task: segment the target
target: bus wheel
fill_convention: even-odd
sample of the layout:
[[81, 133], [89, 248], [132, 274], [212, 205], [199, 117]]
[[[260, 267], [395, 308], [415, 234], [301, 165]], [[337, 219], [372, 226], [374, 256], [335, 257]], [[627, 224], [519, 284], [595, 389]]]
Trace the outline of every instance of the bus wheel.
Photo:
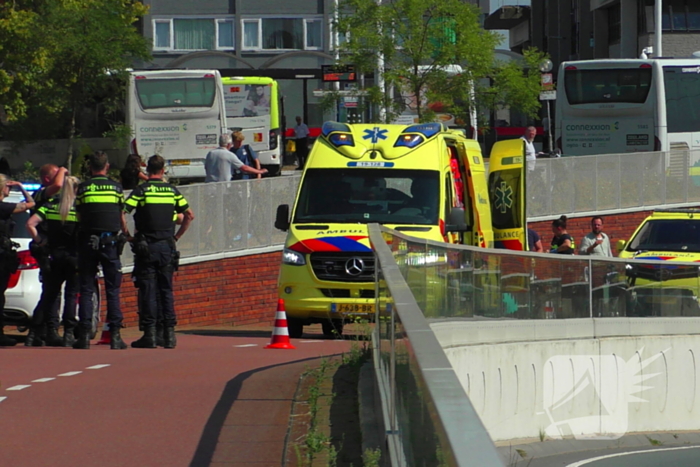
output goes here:
[[264, 177], [271, 177], [280, 176], [282, 172], [282, 166], [280, 165], [266, 165], [261, 167], [268, 170], [268, 174], [264, 175]]
[[303, 321], [295, 318], [288, 318], [287, 321], [289, 336], [292, 338], [301, 338], [303, 334]]
[[327, 337], [338, 338], [342, 335], [343, 329], [343, 325], [342, 321], [329, 321], [331, 320], [322, 322], [322, 330], [323, 334]]

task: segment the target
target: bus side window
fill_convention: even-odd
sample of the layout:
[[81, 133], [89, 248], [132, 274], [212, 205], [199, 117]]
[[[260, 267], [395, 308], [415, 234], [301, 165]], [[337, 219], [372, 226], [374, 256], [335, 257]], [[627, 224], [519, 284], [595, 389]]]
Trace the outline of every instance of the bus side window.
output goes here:
[[143, 108], [148, 108], [149, 106], [149, 102], [148, 95], [144, 94], [140, 94], [139, 97], [139, 99]]

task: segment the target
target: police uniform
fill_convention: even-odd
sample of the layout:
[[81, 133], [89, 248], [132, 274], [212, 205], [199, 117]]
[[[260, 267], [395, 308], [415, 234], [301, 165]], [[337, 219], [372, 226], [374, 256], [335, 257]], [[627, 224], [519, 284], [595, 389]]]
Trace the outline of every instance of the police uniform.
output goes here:
[[134, 216], [136, 233], [134, 244], [135, 256], [134, 272], [140, 292], [143, 296], [143, 306], [141, 320], [145, 337], [131, 344], [135, 347], [155, 347], [155, 330], [159, 303], [163, 312], [164, 336], [164, 348], [175, 348], [174, 329], [176, 322], [173, 291], [173, 276], [177, 252], [174, 237], [177, 215], [186, 212], [189, 208], [188, 203], [176, 187], [159, 179], [152, 178], [135, 188], [125, 202], [125, 211], [130, 213], [135, 210]]
[[[29, 246], [30, 252], [39, 265], [40, 271], [40, 279], [42, 282], [42, 292], [39, 300], [33, 311], [32, 318], [32, 326], [25, 340], [25, 346], [43, 346], [46, 338], [46, 330], [43, 326], [43, 316], [46, 312], [58, 316], [60, 304], [60, 293], [51, 304], [50, 311], [46, 311], [48, 306], [45, 296], [45, 291], [44, 277], [49, 274], [49, 253], [47, 247], [42, 247], [32, 241]], [[47, 193], [47, 187], [43, 186], [32, 196], [35, 203], [34, 208], [30, 211], [30, 215], [36, 214], [40, 208], [52, 199]], [[48, 236], [48, 228], [45, 223], [41, 223], [36, 227], [40, 237], [46, 239]], [[57, 344], [57, 342], [53, 342], [49, 345]]]
[[[122, 279], [122, 272], [120, 258], [120, 249], [124, 246], [120, 241], [121, 218], [124, 202], [123, 188], [120, 184], [102, 175], [98, 175], [80, 184], [78, 188], [75, 206], [79, 221], [78, 244], [78, 266], [80, 281], [79, 315], [81, 332], [87, 334], [88, 340], [92, 328], [93, 298], [95, 290], [94, 279], [98, 269], [98, 264], [102, 266], [107, 302], [107, 321], [111, 335], [111, 349], [126, 349], [120, 335], [123, 317], [120, 305], [120, 290]], [[79, 348], [89, 348], [89, 341], [82, 335], [74, 347]]]
[[[56, 196], [43, 203], [41, 207], [35, 213], [42, 221], [39, 225], [44, 226], [48, 241], [49, 267], [46, 271], [42, 272], [42, 295], [39, 307], [33, 319], [33, 325], [38, 326], [48, 323], [47, 345], [70, 345], [74, 342], [73, 333], [77, 325], [76, 313], [77, 297], [79, 286], [77, 263], [77, 218], [74, 206], [72, 206], [65, 221], [61, 218], [60, 209], [60, 197]], [[61, 289], [65, 281], [65, 303], [63, 316], [64, 326], [64, 339], [59, 342], [56, 331], [59, 326], [58, 308], [56, 304], [60, 301]]]
[[12, 215], [17, 205], [16, 203], [0, 202], [0, 346], [10, 346], [15, 345], [14, 339], [4, 336], [3, 330], [4, 322], [3, 311], [5, 303], [5, 292], [8, 286], [10, 276], [17, 271], [18, 263], [18, 259], [15, 245], [11, 239], [15, 224]]

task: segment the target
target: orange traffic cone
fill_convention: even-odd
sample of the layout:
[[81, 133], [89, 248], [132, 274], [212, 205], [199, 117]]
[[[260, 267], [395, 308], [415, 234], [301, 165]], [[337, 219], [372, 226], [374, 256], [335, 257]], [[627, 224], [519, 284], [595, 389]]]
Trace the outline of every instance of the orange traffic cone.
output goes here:
[[296, 349], [292, 344], [291, 346], [287, 323], [286, 313], [284, 309], [284, 299], [278, 299], [278, 304], [274, 326], [273, 332], [270, 344], [264, 347], [266, 348], [281, 349]]
[[103, 325], [103, 329], [100, 338], [96, 344], [97, 345], [110, 345], [111, 341], [111, 333], [109, 329], [109, 325], [110, 324], [106, 323]]

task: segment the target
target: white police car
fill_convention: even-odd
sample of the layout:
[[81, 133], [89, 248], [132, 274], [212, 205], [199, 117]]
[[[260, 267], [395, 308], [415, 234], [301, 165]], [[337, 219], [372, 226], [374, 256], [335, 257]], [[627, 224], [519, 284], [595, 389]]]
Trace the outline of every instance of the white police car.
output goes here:
[[[29, 325], [35, 308], [40, 299], [42, 287], [41, 283], [39, 265], [30, 253], [29, 248], [31, 237], [26, 228], [26, 223], [29, 217], [29, 212], [12, 215], [16, 223], [12, 237], [13, 241], [20, 245], [18, 249], [18, 255], [20, 262], [18, 270], [11, 276], [5, 295], [6, 300], [3, 312], [4, 316], [5, 326], [16, 326], [20, 332], [25, 331]], [[93, 298], [94, 309], [91, 338], [94, 338], [99, 327], [100, 315], [99, 316], [100, 304], [99, 282], [96, 277], [96, 292]], [[13, 189], [4, 201], [15, 203], [25, 200], [20, 192]], [[23, 184], [26, 190], [31, 193], [39, 189], [39, 184]], [[61, 314], [63, 307], [63, 300], [61, 300]]]

